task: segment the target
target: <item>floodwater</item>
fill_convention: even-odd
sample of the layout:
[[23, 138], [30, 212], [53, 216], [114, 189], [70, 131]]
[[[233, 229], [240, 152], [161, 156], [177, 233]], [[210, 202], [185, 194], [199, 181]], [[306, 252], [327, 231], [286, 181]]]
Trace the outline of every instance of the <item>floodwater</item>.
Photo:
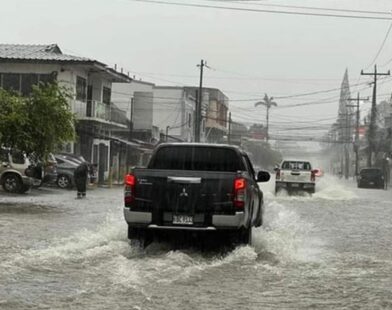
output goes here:
[[254, 230], [253, 246], [242, 246], [227, 252], [208, 253], [192, 248], [173, 250], [170, 244], [153, 243], [145, 250], [129, 246], [127, 241], [125, 224], [122, 213], [122, 188], [90, 190], [86, 200], [75, 200], [75, 192], [52, 189], [41, 189], [22, 196], [13, 196], [0, 191], [0, 309], [269, 309], [392, 309], [392, 190], [357, 189], [354, 183], [326, 176], [318, 181], [316, 194], [312, 196], [273, 196], [273, 182], [261, 185], [265, 194], [265, 226]]

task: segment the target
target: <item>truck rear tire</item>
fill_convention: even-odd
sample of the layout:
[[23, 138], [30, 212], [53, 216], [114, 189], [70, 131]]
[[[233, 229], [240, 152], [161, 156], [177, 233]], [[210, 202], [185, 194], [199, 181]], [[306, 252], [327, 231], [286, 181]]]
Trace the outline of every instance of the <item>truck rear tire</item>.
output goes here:
[[139, 247], [143, 249], [147, 247], [153, 241], [152, 234], [151, 232], [146, 229], [142, 228], [136, 228], [130, 227], [128, 224], [128, 238], [131, 245], [132, 246]]
[[263, 216], [262, 207], [263, 206], [259, 205], [259, 209], [256, 221], [255, 222], [255, 227], [261, 227], [263, 223]]
[[237, 243], [241, 245], [250, 245], [252, 242], [252, 227], [250, 226], [247, 228], [243, 227], [236, 232], [237, 238]]

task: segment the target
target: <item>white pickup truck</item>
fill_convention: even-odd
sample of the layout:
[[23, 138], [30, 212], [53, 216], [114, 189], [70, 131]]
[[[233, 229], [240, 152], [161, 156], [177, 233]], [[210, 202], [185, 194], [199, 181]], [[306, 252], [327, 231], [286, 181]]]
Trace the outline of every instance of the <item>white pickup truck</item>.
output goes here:
[[275, 195], [284, 188], [288, 193], [300, 191], [304, 191], [311, 194], [315, 193], [316, 170], [313, 170], [310, 162], [301, 160], [283, 160], [279, 166], [280, 167], [275, 168], [276, 175], [275, 178]]

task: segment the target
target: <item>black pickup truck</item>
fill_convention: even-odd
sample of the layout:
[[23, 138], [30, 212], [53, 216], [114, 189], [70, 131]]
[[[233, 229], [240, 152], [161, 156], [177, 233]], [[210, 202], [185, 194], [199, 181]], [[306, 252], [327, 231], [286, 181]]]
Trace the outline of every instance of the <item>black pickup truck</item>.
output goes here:
[[163, 234], [169, 230], [183, 232], [189, 231], [193, 233], [215, 231], [228, 235], [239, 243], [250, 244], [252, 235], [252, 227], [261, 226], [263, 221], [263, 195], [257, 182], [267, 182], [270, 177], [268, 172], [260, 171], [257, 176], [246, 153], [238, 147], [230, 145], [195, 143], [165, 143], [156, 147], [146, 168], [133, 168], [131, 172], [125, 176], [124, 205], [124, 214], [128, 227], [128, 239], [137, 240], [145, 246], [153, 240], [155, 235]]

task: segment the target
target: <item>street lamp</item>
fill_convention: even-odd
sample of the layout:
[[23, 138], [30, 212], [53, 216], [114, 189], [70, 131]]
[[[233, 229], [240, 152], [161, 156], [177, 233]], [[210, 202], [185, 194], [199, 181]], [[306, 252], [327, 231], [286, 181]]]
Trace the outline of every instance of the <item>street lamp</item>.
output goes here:
[[258, 105], [263, 105], [265, 106], [267, 110], [266, 117], [266, 140], [268, 143], [269, 139], [269, 111], [272, 106], [277, 106], [277, 103], [273, 101], [273, 97], [268, 97], [267, 93], [266, 95], [265, 93], [264, 99], [261, 101], [255, 103], [255, 107], [260, 106]]

